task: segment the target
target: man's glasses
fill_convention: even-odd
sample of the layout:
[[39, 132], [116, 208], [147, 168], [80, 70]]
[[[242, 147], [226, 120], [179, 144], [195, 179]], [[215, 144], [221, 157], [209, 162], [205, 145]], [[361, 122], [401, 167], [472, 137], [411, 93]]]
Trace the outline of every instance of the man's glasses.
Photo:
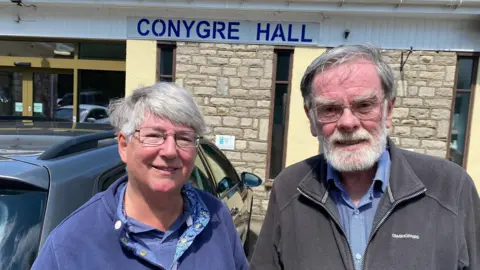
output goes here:
[[361, 120], [370, 120], [375, 118], [379, 116], [379, 104], [381, 103], [376, 100], [365, 100], [361, 101], [357, 101], [350, 105], [338, 104], [333, 104], [317, 105], [313, 107], [317, 120], [321, 123], [331, 123], [335, 122], [339, 120], [343, 114], [345, 109], [348, 108], [352, 113], [356, 117]]
[[198, 147], [201, 136], [200, 136], [193, 132], [189, 132], [167, 133], [159, 130], [155, 128], [149, 127], [143, 127], [139, 129], [134, 130], [139, 133], [138, 137], [141, 143], [148, 146], [158, 146], [163, 144], [166, 140], [168, 136], [173, 136], [175, 141], [176, 145], [181, 148], [193, 148]]

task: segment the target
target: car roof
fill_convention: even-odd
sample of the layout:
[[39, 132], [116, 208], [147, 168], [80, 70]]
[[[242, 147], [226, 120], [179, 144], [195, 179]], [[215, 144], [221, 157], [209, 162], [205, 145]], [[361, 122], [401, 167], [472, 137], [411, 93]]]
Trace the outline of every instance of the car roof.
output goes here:
[[[103, 106], [96, 105], [90, 104], [81, 104], [79, 105], [80, 109], [88, 110], [97, 109], [102, 109], [106, 110], [107, 108]], [[73, 109], [73, 105], [67, 105], [65, 106], [64, 106], [57, 108], [57, 110], [62, 109]]]
[[19, 157], [26, 158], [30, 161], [38, 157], [48, 150], [55, 146], [66, 142], [73, 139], [78, 139], [93, 134], [109, 134], [114, 137], [113, 127], [109, 125], [105, 124], [75, 123], [69, 122], [33, 122], [11, 121], [0, 121], [0, 156]]

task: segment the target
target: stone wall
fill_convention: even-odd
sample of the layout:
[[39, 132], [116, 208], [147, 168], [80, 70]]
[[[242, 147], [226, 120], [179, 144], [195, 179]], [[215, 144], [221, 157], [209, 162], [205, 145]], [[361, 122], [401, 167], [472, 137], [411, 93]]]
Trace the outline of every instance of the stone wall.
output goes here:
[[[176, 56], [176, 83], [183, 86], [194, 94], [196, 101], [200, 106], [207, 122], [208, 128], [205, 138], [215, 141], [215, 135], [234, 135], [236, 140], [235, 145], [235, 150], [222, 150], [239, 172], [245, 171], [253, 172], [265, 180], [268, 143], [271, 91], [272, 83], [273, 59], [274, 54], [272, 46], [220, 44], [207, 43], [178, 42]], [[263, 186], [255, 189], [256, 194], [253, 211], [257, 218], [263, 216], [260, 206], [266, 195]]]
[[[449, 131], [454, 84], [456, 72], [456, 54], [452, 52], [414, 51], [407, 59], [402, 74], [399, 70], [401, 58], [401, 51], [384, 51], [385, 58], [394, 69], [397, 82], [397, 97], [393, 117], [393, 127], [390, 131], [393, 140], [399, 147], [409, 149], [417, 152], [445, 158], [447, 151], [447, 142]], [[404, 52], [404, 60], [406, 55]]]

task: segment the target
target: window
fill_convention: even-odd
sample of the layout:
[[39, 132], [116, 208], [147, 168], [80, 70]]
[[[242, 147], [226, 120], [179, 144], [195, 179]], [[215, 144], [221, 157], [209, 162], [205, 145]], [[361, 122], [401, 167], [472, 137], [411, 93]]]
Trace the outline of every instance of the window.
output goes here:
[[202, 144], [202, 148], [204, 151], [207, 162], [215, 180], [217, 186], [216, 191], [219, 197], [223, 197], [228, 194], [226, 193], [240, 182], [237, 174], [235, 170], [229, 162], [223, 155], [207, 144]]
[[158, 44], [157, 55], [157, 81], [168, 82], [174, 82], [175, 78], [176, 46], [173, 44]]
[[474, 88], [478, 63], [478, 57], [472, 56], [464, 56], [460, 55], [457, 60], [457, 69], [455, 88], [452, 106], [452, 111], [450, 137], [450, 146], [448, 150], [448, 159], [462, 166], [465, 166], [468, 146], [470, 123], [472, 107], [472, 103], [474, 92]]
[[192, 185], [199, 189], [209, 193], [215, 196], [216, 196], [213, 185], [208, 175], [208, 172], [199, 155], [196, 159], [195, 162], [195, 166], [190, 176], [189, 180]]
[[30, 269], [37, 254], [37, 250], [39, 245], [43, 218], [47, 197], [46, 191], [39, 191], [28, 189], [19, 189], [7, 187], [0, 187], [0, 237], [1, 241], [0, 250], [0, 269]]
[[[108, 189], [108, 187], [121, 177], [127, 174], [126, 168], [126, 164], [122, 164], [118, 166], [110, 170], [109, 170], [99, 177], [97, 182], [98, 192], [104, 191]], [[94, 190], [94, 194], [96, 193]]]
[[285, 166], [286, 132], [288, 115], [289, 97], [291, 82], [291, 72], [293, 57], [293, 50], [289, 49], [279, 49], [275, 51], [274, 67], [275, 65], [272, 88], [272, 107], [273, 114], [270, 120], [269, 151], [267, 167], [268, 169], [268, 178], [274, 179]]

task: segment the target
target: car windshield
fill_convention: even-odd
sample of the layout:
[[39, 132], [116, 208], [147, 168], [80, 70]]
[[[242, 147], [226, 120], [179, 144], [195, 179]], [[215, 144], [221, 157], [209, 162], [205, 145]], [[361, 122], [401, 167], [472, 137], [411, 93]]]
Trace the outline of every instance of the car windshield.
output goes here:
[[39, 191], [6, 189], [4, 187], [0, 192], [0, 269], [30, 269], [36, 257], [40, 239], [41, 228], [46, 198], [46, 192]]
[[[61, 108], [56, 110], [55, 117], [61, 119], [71, 120], [73, 116], [73, 108]], [[84, 113], [86, 111], [85, 109], [81, 109], [80, 112], [80, 114]]]

